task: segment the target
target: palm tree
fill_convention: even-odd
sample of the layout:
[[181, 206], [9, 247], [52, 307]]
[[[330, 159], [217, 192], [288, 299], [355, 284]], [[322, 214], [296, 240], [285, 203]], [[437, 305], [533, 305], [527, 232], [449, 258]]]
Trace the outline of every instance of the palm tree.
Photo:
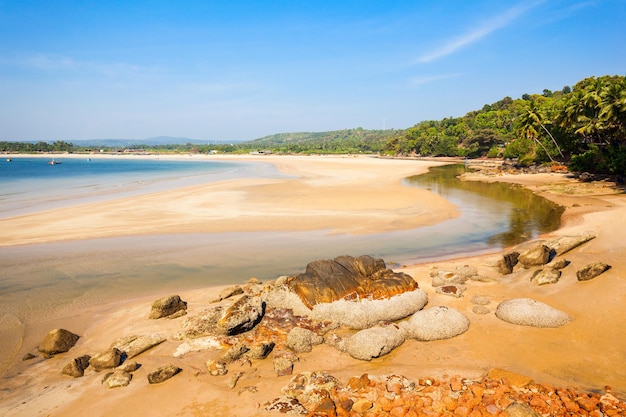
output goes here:
[[541, 128], [548, 134], [562, 158], [565, 158], [558, 144], [552, 135], [545, 126], [543, 122], [545, 117], [542, 111], [534, 100], [529, 102], [529, 107], [519, 118], [519, 122], [521, 125], [521, 132], [523, 136], [533, 141], [541, 146], [552, 163], [555, 162], [550, 153], [545, 146], [539, 139], [539, 133], [537, 129]]

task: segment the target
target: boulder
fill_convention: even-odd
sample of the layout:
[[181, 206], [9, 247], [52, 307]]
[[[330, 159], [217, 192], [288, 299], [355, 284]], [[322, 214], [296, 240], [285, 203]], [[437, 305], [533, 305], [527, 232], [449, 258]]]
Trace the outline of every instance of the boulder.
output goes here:
[[527, 250], [527, 251], [521, 253], [518, 258], [519, 263], [526, 269], [533, 268], [531, 267], [544, 265], [550, 261], [551, 257], [552, 250], [547, 245], [541, 244]]
[[122, 361], [122, 353], [119, 349], [115, 348], [111, 348], [107, 350], [94, 355], [90, 358], [89, 363], [96, 371], [100, 371], [104, 369], [114, 368], [120, 365]]
[[572, 317], [565, 313], [548, 305], [532, 299], [526, 298], [518, 298], [505, 301], [499, 304], [495, 313], [498, 318], [504, 321], [514, 324], [536, 327], [549, 327], [553, 328], [563, 326], [572, 320]]
[[39, 345], [39, 351], [48, 355], [52, 355], [69, 351], [75, 344], [78, 340], [81, 337], [65, 329], [54, 329], [47, 334]]
[[146, 335], [135, 335], [117, 339], [111, 346], [118, 349], [125, 354], [127, 358], [132, 358], [158, 345], [166, 340], [166, 336], [156, 333]]
[[595, 238], [595, 235], [591, 233], [585, 233], [580, 235], [572, 236], [562, 236], [546, 243], [547, 246], [554, 250], [557, 255], [561, 255], [591, 240]]
[[405, 331], [397, 325], [393, 324], [387, 324], [365, 329], [358, 332], [340, 343], [340, 348], [354, 358], [368, 361], [387, 354], [400, 345], [405, 341]]
[[409, 316], [417, 311], [421, 310], [428, 303], [428, 294], [423, 290], [417, 287], [417, 289], [399, 294], [387, 299], [365, 299], [357, 301], [340, 300], [330, 303], [323, 303], [315, 305], [311, 313], [311, 317], [317, 320], [326, 321], [339, 325], [346, 326], [353, 329], [366, 329], [382, 321], [395, 321]]
[[305, 272], [288, 278], [286, 285], [299, 296], [305, 305], [309, 308], [322, 303], [329, 303], [340, 300], [375, 299], [386, 299], [398, 294], [417, 289], [419, 284], [407, 274], [394, 272], [386, 267], [385, 262], [381, 259], [365, 255], [360, 257], [342, 256], [329, 260], [318, 260], [308, 264]]
[[174, 318], [186, 314], [187, 307], [187, 303], [181, 300], [181, 298], [177, 295], [172, 295], [174, 296], [165, 297], [158, 300], [154, 301], [151, 307], [151, 311], [149, 315], [149, 319], [157, 319], [165, 317]]
[[183, 370], [175, 365], [166, 365], [160, 367], [153, 371], [148, 374], [147, 377], [149, 384], [154, 384], [161, 383], [171, 378]]
[[110, 389], [112, 388], [121, 387], [129, 385], [129, 384], [132, 379], [132, 374], [128, 372], [121, 370], [117, 370], [113, 372], [106, 375], [102, 382], [103, 385]]
[[67, 364], [65, 366], [62, 370], [62, 374], [70, 376], [75, 378], [83, 376], [85, 370], [89, 365], [90, 355], [84, 355], [74, 359]]
[[260, 296], [251, 296], [245, 295], [238, 300], [224, 311], [217, 323], [217, 328], [218, 332], [228, 335], [236, 335], [253, 329], [261, 320], [265, 312], [265, 303]]
[[469, 329], [470, 321], [466, 316], [455, 309], [443, 306], [439, 306], [416, 312], [411, 318], [400, 324], [406, 332], [406, 336], [421, 341], [427, 341], [452, 338], [465, 332]]
[[561, 271], [552, 267], [545, 267], [545, 268], [535, 271], [532, 275], [530, 279], [532, 281], [539, 286], [550, 284], [554, 284], [558, 282], [561, 276]]
[[598, 276], [611, 268], [609, 265], [600, 261], [589, 264], [585, 266], [576, 273], [578, 281], [587, 281], [592, 279]]
[[309, 352], [312, 351], [312, 345], [318, 345], [323, 343], [323, 337], [318, 335], [310, 330], [303, 328], [298, 327], [294, 327], [287, 335], [286, 343], [286, 347], [297, 353]]
[[517, 252], [512, 252], [507, 254], [506, 254], [498, 261], [497, 266], [500, 273], [504, 275], [507, 275], [512, 273], [515, 266], [517, 265], [519, 256], [520, 254]]

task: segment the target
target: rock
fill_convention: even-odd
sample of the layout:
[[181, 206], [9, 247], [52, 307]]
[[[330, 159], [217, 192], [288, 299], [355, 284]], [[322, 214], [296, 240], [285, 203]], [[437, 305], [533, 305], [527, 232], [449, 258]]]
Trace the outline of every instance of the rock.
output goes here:
[[116, 371], [121, 371], [130, 373], [134, 372], [141, 367], [141, 365], [135, 361], [128, 361], [130, 362], [125, 362], [116, 368]]
[[274, 370], [278, 376], [291, 375], [293, 371], [294, 363], [290, 358], [280, 356], [275, 358], [274, 359], [273, 364]]
[[558, 282], [561, 276], [561, 271], [552, 267], [546, 267], [536, 271], [531, 276], [530, 280], [535, 282], [536, 285], [540, 286], [550, 284], [554, 284]]
[[603, 262], [599, 261], [600, 262], [595, 262], [587, 265], [581, 269], [576, 272], [578, 281], [587, 281], [592, 279], [603, 273], [612, 267]]
[[373, 404], [372, 402], [367, 399], [363, 398], [358, 398], [354, 403], [352, 407], [352, 411], [356, 412], [361, 414], [372, 408]]
[[531, 407], [525, 404], [518, 402], [514, 402], [507, 407], [505, 411], [506, 411], [508, 417], [542, 417], [535, 412]]
[[491, 301], [487, 298], [488, 297], [478, 295], [474, 295], [471, 300], [472, 303], [477, 305], [484, 306], [490, 304]]
[[106, 375], [102, 382], [108, 389], [119, 387], [128, 386], [132, 378], [132, 374], [128, 372], [121, 370], [117, 370], [113, 372]]
[[119, 349], [115, 348], [111, 348], [107, 350], [94, 355], [90, 358], [89, 363], [96, 371], [100, 371], [104, 369], [113, 368], [119, 366], [122, 360], [122, 353]]
[[275, 346], [275, 342], [265, 342], [253, 348], [247, 353], [247, 357], [251, 359], [264, 359], [271, 353]]
[[468, 277], [451, 272], [447, 271], [439, 271], [435, 274], [432, 273], [435, 271], [431, 272], [432, 282], [432, 287], [438, 287], [456, 284], [461, 284], [465, 283], [468, 279]]
[[564, 258], [557, 258], [559, 259], [555, 259], [551, 262], [550, 262], [549, 266], [555, 269], [560, 270], [566, 267], [570, 264], [570, 262]]
[[497, 266], [500, 273], [504, 275], [507, 275], [512, 273], [515, 266], [517, 265], [519, 256], [520, 254], [517, 252], [511, 252], [511, 253], [503, 255], [502, 259], [498, 261]]
[[245, 373], [241, 371], [239, 372], [238, 372], [234, 375], [231, 378], [228, 384], [228, 385], [230, 389], [234, 389], [235, 388], [238, 381], [244, 374]]
[[526, 269], [533, 268], [531, 267], [544, 265], [550, 261], [552, 250], [547, 246], [543, 244], [540, 244], [520, 254], [518, 258], [519, 263]]
[[183, 370], [177, 366], [171, 365], [166, 365], [158, 368], [147, 375], [148, 380], [149, 384], [161, 383], [171, 378]]
[[62, 374], [70, 376], [75, 378], [83, 376], [85, 370], [89, 365], [90, 355], [84, 355], [74, 359], [67, 364], [65, 366], [62, 370]]
[[591, 240], [595, 238], [595, 235], [591, 233], [586, 233], [575, 236], [562, 236], [554, 240], [548, 242], [545, 244], [557, 253], [555, 254], [561, 255]]
[[412, 291], [418, 288], [417, 282], [407, 274], [394, 272], [386, 267], [385, 262], [381, 259], [365, 255], [356, 258], [349, 256], [343, 256], [337, 257], [332, 260], [318, 260], [308, 264], [304, 273], [288, 278], [287, 284], [291, 290], [297, 294], [305, 305], [309, 308], [322, 303], [329, 303], [344, 299], [348, 300], [367, 299], [385, 299], [408, 291]]
[[195, 316], [185, 318], [181, 325], [181, 331], [177, 334], [177, 338], [181, 339], [188, 338], [199, 338], [205, 336], [213, 336], [218, 334], [217, 322], [222, 316], [225, 310], [220, 306], [203, 310]]
[[290, 349], [296, 353], [308, 352], [312, 351], [312, 345], [318, 345], [323, 343], [323, 337], [318, 335], [310, 330], [298, 327], [294, 327], [287, 335], [286, 343], [286, 347]]
[[483, 315], [489, 314], [490, 313], [490, 309], [484, 306], [480, 305], [477, 305], [472, 308], [472, 312], [476, 314]]
[[54, 329], [47, 334], [39, 345], [39, 351], [48, 355], [52, 355], [69, 351], [75, 344], [78, 340], [79, 336], [65, 329]]
[[27, 361], [35, 358], [37, 356], [29, 352], [22, 357], [22, 361]]
[[569, 315], [546, 304], [527, 298], [517, 298], [508, 300], [500, 303], [496, 310], [496, 316], [502, 320], [514, 324], [536, 327], [559, 327], [565, 325], [573, 319]]
[[166, 336], [156, 333], [146, 335], [135, 335], [117, 339], [111, 346], [118, 349], [125, 354], [127, 358], [132, 358], [158, 345], [166, 340]]
[[217, 330], [222, 333], [228, 335], [234, 335], [248, 331], [255, 327], [261, 320], [265, 312], [265, 303], [260, 296], [251, 296], [245, 295], [238, 300], [232, 305], [226, 309], [220, 318], [217, 323]]
[[464, 265], [460, 266], [455, 267], [455, 273], [458, 275], [467, 279], [470, 279], [475, 276], [478, 275], [478, 271], [476, 267], [468, 265]]
[[220, 362], [227, 363], [233, 362], [241, 358], [245, 353], [249, 351], [249, 349], [244, 343], [240, 343], [235, 345], [230, 348], [224, 353], [220, 359]]
[[288, 384], [281, 390], [284, 394], [290, 397], [295, 398], [308, 409], [314, 409], [319, 410], [319, 406], [325, 402], [325, 399], [331, 397], [327, 394], [334, 390], [339, 390], [343, 388], [342, 384], [338, 379], [324, 371], [319, 371], [315, 372], [304, 372], [294, 376]]
[[229, 298], [238, 295], [243, 294], [244, 292], [242, 287], [238, 285], [234, 286], [232, 286], [225, 288], [221, 291], [220, 292], [217, 298], [211, 302], [218, 302]]
[[265, 403], [262, 410], [268, 411], [272, 411], [287, 415], [308, 415], [309, 413], [307, 409], [303, 405], [299, 403], [297, 399], [284, 396], [275, 399], [272, 401]]
[[187, 307], [187, 303], [181, 300], [181, 298], [177, 295], [172, 295], [174, 296], [165, 297], [158, 300], [154, 301], [151, 307], [151, 311], [149, 315], [149, 319], [157, 319], [165, 317], [169, 317], [171, 318], [186, 314]]
[[447, 295], [457, 298], [462, 297], [466, 289], [465, 285], [459, 284], [446, 284], [448, 285], [441, 286], [436, 288], [436, 293], [440, 294]]
[[318, 320], [331, 322], [337, 325], [342, 325], [354, 329], [363, 329], [368, 328], [382, 321], [395, 321], [406, 317], [422, 309], [428, 303], [428, 294], [423, 290], [417, 287], [417, 289], [400, 294], [387, 299], [362, 300], [358, 301], [339, 300], [332, 303], [323, 303], [315, 305], [311, 313], [311, 317]]
[[370, 360], [387, 354], [404, 342], [406, 336], [404, 330], [395, 324], [388, 324], [361, 330], [350, 337], [343, 340], [339, 347], [355, 359], [366, 360]]
[[212, 376], [221, 376], [226, 375], [228, 371], [225, 363], [217, 361], [210, 359], [205, 363], [208, 371]]
[[439, 306], [416, 312], [411, 318], [400, 324], [406, 332], [406, 336], [422, 341], [427, 341], [452, 338], [465, 332], [469, 329], [470, 321], [466, 316], [455, 309], [443, 306]]

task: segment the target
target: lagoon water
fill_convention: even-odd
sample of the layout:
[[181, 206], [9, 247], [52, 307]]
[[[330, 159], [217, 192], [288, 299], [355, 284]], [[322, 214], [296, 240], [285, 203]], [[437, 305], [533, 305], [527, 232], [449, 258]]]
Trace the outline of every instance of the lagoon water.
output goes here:
[[[436, 225], [403, 231], [365, 235], [330, 234], [326, 231], [304, 232], [251, 232], [139, 236], [8, 247], [0, 249], [0, 270], [5, 271], [0, 278], [0, 335], [10, 351], [0, 352], [4, 358], [17, 354], [29, 324], [44, 318], [53, 319], [95, 304], [210, 286], [245, 282], [250, 276], [265, 280], [301, 272], [309, 261], [346, 254], [355, 256], [366, 254], [383, 258], [391, 266], [498, 250], [558, 228], [562, 209], [524, 189], [507, 184], [458, 181], [455, 177], [463, 170], [463, 166], [445, 166], [432, 169], [431, 173], [406, 179], [406, 185], [425, 188], [441, 195], [459, 207], [462, 216]], [[47, 160], [38, 158], [34, 161], [15, 158], [11, 163], [1, 161], [0, 218], [36, 210], [162, 190], [211, 181], [247, 176], [278, 177], [283, 175], [270, 164], [246, 162], [132, 160], [64, 160], [61, 165], [48, 166]], [[20, 173], [20, 164], [30, 168]]]

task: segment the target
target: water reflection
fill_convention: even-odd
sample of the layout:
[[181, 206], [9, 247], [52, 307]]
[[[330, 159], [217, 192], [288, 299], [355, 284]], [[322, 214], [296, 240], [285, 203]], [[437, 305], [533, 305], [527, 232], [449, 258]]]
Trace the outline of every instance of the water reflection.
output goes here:
[[[541, 234], [556, 230], [560, 225], [561, 218], [564, 208], [535, 194], [519, 185], [504, 183], [489, 183], [477, 181], [461, 181], [457, 177], [465, 172], [465, 165], [450, 165], [432, 168], [428, 174], [407, 178], [406, 183], [430, 190], [459, 205], [467, 221], [472, 221], [471, 216], [467, 216], [468, 211], [488, 211], [494, 226], [498, 223], [505, 225], [504, 230], [495, 230], [493, 235], [485, 237], [488, 246], [502, 247], [511, 246], [536, 237]], [[482, 197], [491, 201], [477, 205], [476, 196]], [[483, 218], [488, 213], [475, 213]]]

